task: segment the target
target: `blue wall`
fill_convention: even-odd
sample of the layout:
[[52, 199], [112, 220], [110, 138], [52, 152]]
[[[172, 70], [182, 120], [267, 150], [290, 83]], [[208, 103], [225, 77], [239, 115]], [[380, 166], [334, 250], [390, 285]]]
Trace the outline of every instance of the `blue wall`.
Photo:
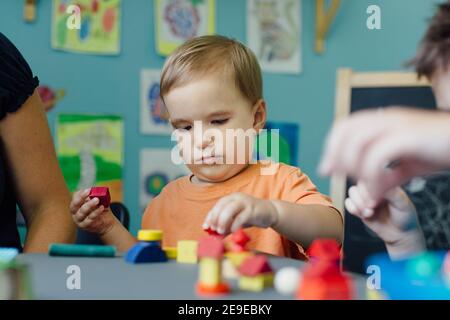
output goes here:
[[[316, 170], [325, 136], [333, 118], [336, 68], [349, 67], [359, 71], [399, 70], [403, 62], [413, 55], [426, 26], [426, 19], [432, 16], [434, 0], [343, 0], [339, 13], [330, 33], [325, 54], [320, 57], [313, 52], [314, 38], [314, 19], [315, 13], [313, 0], [302, 0], [303, 74], [294, 76], [288, 75], [264, 74], [265, 97], [268, 103], [270, 120], [299, 122], [301, 128], [300, 153], [300, 167], [309, 175], [322, 192], [328, 193], [328, 180], [317, 177]], [[170, 145], [170, 137], [143, 136], [139, 134], [139, 72], [141, 68], [161, 68], [164, 60], [156, 54], [154, 38], [153, 0], [124, 0], [122, 8], [122, 53], [115, 57], [95, 56], [67, 53], [52, 50], [50, 44], [51, 0], [38, 0], [37, 22], [27, 25], [22, 19], [23, 1], [13, 0], [0, 0], [0, 30], [15, 43], [29, 62], [35, 74], [39, 76], [42, 83], [66, 90], [67, 95], [49, 115], [49, 121], [53, 131], [57, 112], [88, 112], [121, 114], [125, 119], [125, 153], [124, 184], [125, 202], [132, 214], [132, 232], [136, 231], [140, 224], [140, 216], [138, 211], [139, 195], [139, 149], [146, 147], [165, 147]], [[246, 0], [217, 0], [217, 32], [246, 42], [246, 27], [245, 16]], [[378, 4], [382, 10], [382, 30], [370, 31], [366, 28], [366, 9], [369, 4]]]

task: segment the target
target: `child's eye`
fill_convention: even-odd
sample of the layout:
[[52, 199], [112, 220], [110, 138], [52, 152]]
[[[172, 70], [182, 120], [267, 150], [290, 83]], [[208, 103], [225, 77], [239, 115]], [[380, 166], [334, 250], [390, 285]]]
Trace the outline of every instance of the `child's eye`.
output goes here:
[[190, 125], [186, 126], [185, 126], [181, 128], [181, 129], [189, 131], [190, 129], [191, 131], [192, 126]]
[[219, 125], [226, 124], [224, 123], [228, 122], [229, 119], [221, 119], [219, 120], [215, 120], [211, 121], [212, 124]]

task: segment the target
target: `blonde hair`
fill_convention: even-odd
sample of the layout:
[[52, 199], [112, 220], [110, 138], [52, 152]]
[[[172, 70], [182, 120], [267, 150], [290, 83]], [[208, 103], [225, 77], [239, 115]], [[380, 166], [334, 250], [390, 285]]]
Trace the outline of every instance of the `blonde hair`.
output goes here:
[[235, 84], [241, 93], [250, 103], [254, 104], [263, 97], [261, 68], [255, 55], [251, 50], [241, 43], [233, 39], [217, 35], [195, 37], [189, 40], [179, 47], [176, 50], [166, 61], [162, 72], [160, 86], [160, 94], [163, 100], [165, 95], [171, 90], [177, 87], [181, 86], [210, 72], [223, 72], [228, 73], [234, 77]]

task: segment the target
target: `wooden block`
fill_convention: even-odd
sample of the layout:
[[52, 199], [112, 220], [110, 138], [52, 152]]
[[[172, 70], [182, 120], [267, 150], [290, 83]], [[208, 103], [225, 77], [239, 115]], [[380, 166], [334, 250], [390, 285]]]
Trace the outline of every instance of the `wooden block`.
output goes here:
[[239, 267], [246, 258], [253, 255], [251, 252], [229, 252], [225, 254], [225, 257], [228, 258], [231, 263], [237, 268]]
[[199, 277], [199, 283], [205, 286], [215, 286], [221, 283], [222, 278], [221, 273], [221, 262], [219, 259], [209, 258], [200, 258]]
[[263, 291], [266, 288], [272, 287], [273, 285], [273, 273], [265, 273], [267, 274], [262, 274], [255, 276], [241, 276], [238, 283], [241, 290], [257, 292]]
[[143, 229], [138, 231], [138, 240], [141, 241], [162, 241], [163, 236], [163, 232], [161, 230]]
[[198, 242], [194, 240], [180, 240], [182, 241], [178, 241], [177, 248], [177, 262], [180, 263], [185, 263], [196, 264], [198, 261], [197, 252], [198, 246]]
[[177, 248], [175, 247], [166, 247], [162, 249], [165, 251], [165, 252], [168, 259], [177, 259]]
[[155, 242], [140, 242], [135, 244], [132, 248], [130, 248], [125, 256], [126, 262], [134, 264], [141, 263], [166, 262], [167, 258], [165, 252], [160, 248], [159, 243]]
[[366, 296], [367, 300], [387, 300], [386, 296], [381, 290], [373, 289], [366, 288]]
[[94, 198], [98, 198], [99, 200], [99, 205], [103, 205], [106, 208], [108, 208], [110, 204], [111, 200], [110, 194], [109, 192], [109, 188], [105, 187], [92, 187], [90, 191], [89, 196], [91, 199]]
[[240, 278], [239, 277], [239, 273], [237, 269], [231, 262], [229, 259], [226, 259], [222, 261], [222, 273], [224, 278], [232, 280]]

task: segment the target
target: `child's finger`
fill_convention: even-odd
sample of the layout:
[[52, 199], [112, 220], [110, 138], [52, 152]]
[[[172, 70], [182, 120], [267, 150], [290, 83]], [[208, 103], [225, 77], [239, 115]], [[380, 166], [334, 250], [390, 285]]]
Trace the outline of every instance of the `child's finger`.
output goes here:
[[91, 226], [91, 224], [95, 222], [98, 217], [100, 216], [104, 209], [103, 204], [86, 216], [84, 220], [79, 223], [79, 227], [84, 228]]
[[233, 221], [230, 229], [232, 233], [235, 232], [241, 228], [243, 228], [249, 222], [251, 215], [251, 210], [250, 208], [246, 208], [237, 215]]
[[98, 198], [94, 198], [84, 203], [76, 212], [73, 216], [74, 216], [74, 219], [77, 224], [81, 222], [94, 210], [97, 205], [98, 201]]
[[234, 201], [234, 197], [231, 195], [220, 198], [210, 211], [205, 219], [203, 226], [204, 229], [210, 228], [213, 230], [217, 230], [217, 224], [218, 216], [223, 209], [229, 202]]
[[229, 203], [223, 209], [218, 216], [217, 225], [217, 232], [220, 234], [224, 234], [228, 232], [235, 217], [237, 215], [245, 208], [245, 204], [241, 201], [234, 201]]
[[79, 212], [84, 215], [87, 215], [93, 211], [97, 206], [99, 202], [99, 199], [97, 198], [93, 198], [84, 204], [80, 207]]
[[73, 213], [78, 211], [78, 210], [85, 201], [84, 201], [87, 197], [89, 194], [90, 189], [86, 189], [84, 190], [80, 190], [74, 193], [73, 198], [70, 204], [70, 209]]

